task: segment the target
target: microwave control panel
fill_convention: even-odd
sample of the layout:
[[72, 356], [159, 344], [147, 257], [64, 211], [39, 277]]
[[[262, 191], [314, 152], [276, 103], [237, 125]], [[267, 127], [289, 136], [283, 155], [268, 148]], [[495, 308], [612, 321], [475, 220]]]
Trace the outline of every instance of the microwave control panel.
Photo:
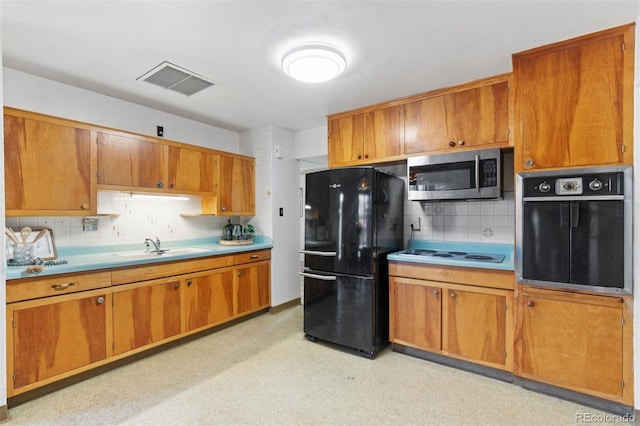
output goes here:
[[534, 176], [523, 178], [523, 197], [546, 197], [569, 196], [599, 196], [624, 195], [623, 180], [623, 172], [612, 172], [608, 173], [600, 173], [576, 175], [552, 176]]

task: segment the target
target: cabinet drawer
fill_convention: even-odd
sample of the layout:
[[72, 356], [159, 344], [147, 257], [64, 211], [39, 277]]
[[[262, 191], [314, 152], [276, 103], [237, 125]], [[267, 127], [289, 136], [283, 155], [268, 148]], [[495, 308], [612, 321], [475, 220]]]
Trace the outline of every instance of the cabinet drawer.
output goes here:
[[175, 276], [201, 271], [220, 268], [230, 266], [232, 261], [232, 256], [214, 256], [200, 259], [186, 260], [171, 262], [166, 262], [142, 266], [133, 266], [113, 269], [112, 278], [113, 285], [117, 285], [149, 280]]
[[111, 271], [102, 272], [67, 274], [39, 277], [15, 279], [7, 281], [6, 290], [6, 295], [7, 303], [52, 296], [106, 287], [111, 286]]
[[233, 264], [240, 264], [259, 261], [271, 259], [271, 251], [267, 249], [268, 250], [260, 250], [242, 253], [236, 254], [233, 257]]

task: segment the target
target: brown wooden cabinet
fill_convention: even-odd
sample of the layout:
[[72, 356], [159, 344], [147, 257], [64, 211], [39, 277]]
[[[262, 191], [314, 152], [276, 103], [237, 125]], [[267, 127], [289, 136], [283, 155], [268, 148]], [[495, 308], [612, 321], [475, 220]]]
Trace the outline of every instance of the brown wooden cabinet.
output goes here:
[[198, 150], [184, 147], [168, 146], [168, 189], [180, 192], [187, 192], [191, 193], [196, 192], [213, 193], [215, 184], [214, 169], [214, 155], [212, 151]]
[[185, 298], [186, 331], [192, 331], [213, 325], [222, 323], [232, 318], [234, 314], [234, 274], [232, 268], [226, 268], [220, 271], [210, 271], [185, 278], [186, 283]]
[[360, 113], [345, 116], [337, 115], [329, 118], [329, 137], [328, 154], [330, 167], [340, 167], [348, 165], [366, 164], [403, 158], [403, 128], [404, 107], [402, 104], [388, 107], [370, 110]]
[[113, 293], [113, 354], [117, 355], [163, 341], [181, 333], [181, 314], [182, 300], [180, 288], [181, 284], [180, 280], [175, 278], [145, 283], [139, 283]]
[[5, 192], [6, 216], [29, 215], [35, 216], [56, 215], [85, 215], [94, 214], [97, 210], [97, 198], [95, 190], [95, 143], [90, 130], [64, 123], [51, 117], [5, 108], [4, 120]]
[[484, 81], [449, 89], [443, 93], [405, 104], [404, 141], [404, 152], [409, 155], [454, 149], [493, 146], [506, 147], [511, 145], [509, 118], [509, 85], [510, 77], [505, 75]]
[[98, 184], [105, 189], [165, 189], [167, 181], [167, 155], [168, 146], [143, 137], [137, 137], [126, 135], [98, 132], [97, 139], [97, 146]]
[[236, 312], [237, 315], [243, 315], [263, 309], [270, 306], [270, 261], [263, 261], [236, 268], [235, 272], [236, 278], [237, 297]]
[[[436, 353], [503, 370], [513, 371], [513, 342], [514, 328], [513, 289], [513, 272], [484, 270], [472, 268], [459, 268], [444, 266], [411, 264], [400, 262], [390, 262], [389, 292], [390, 302], [390, 342]], [[443, 278], [451, 281], [434, 281]]]
[[618, 27], [519, 53], [513, 55], [513, 68], [517, 91], [515, 117], [516, 122], [515, 169], [520, 170], [633, 163], [633, 126], [634, 56], [635, 24]]
[[632, 340], [631, 319], [626, 304], [631, 302], [621, 297], [582, 294], [542, 289], [523, 287], [519, 304], [517, 349], [519, 354], [515, 373], [525, 378], [630, 405], [633, 404], [632, 352]]
[[214, 157], [214, 173], [216, 177], [217, 187], [212, 196], [202, 196], [202, 213], [223, 216], [248, 216], [255, 215], [255, 158], [230, 154], [219, 154]]
[[8, 394], [12, 395], [18, 391], [23, 392], [77, 372], [86, 370], [109, 356], [108, 342], [110, 319], [110, 294], [98, 290], [16, 303], [7, 305], [8, 377]]

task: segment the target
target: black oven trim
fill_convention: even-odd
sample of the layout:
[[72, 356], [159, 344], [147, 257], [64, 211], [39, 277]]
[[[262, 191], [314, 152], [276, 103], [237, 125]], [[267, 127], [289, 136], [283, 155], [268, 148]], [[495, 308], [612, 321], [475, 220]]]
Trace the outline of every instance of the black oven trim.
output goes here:
[[[574, 290], [578, 290], [602, 293], [627, 294], [632, 294], [633, 289], [633, 166], [602, 166], [600, 167], [574, 168], [567, 169], [523, 172], [516, 174], [516, 204], [515, 208], [516, 220], [516, 233], [515, 258], [516, 280], [518, 284], [523, 284]], [[621, 199], [623, 203], [624, 219], [624, 284], [623, 288], [576, 284], [560, 282], [543, 281], [523, 278], [523, 225], [524, 221], [523, 216], [524, 212], [523, 179], [531, 177], [548, 177], [552, 178], [587, 174], [622, 172], [624, 192], [623, 196], [583, 197], [583, 201], [596, 198], [600, 200], [613, 199]], [[548, 200], [561, 199], [569, 201], [577, 197], [560, 197], [545, 198]], [[536, 198], [527, 198], [532, 201]]]

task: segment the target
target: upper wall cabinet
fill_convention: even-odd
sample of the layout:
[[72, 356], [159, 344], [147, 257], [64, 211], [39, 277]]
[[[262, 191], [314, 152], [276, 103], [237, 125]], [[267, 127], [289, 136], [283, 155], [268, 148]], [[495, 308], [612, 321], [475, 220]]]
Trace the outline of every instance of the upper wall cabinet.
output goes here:
[[328, 148], [329, 166], [338, 167], [353, 165], [368, 164], [402, 158], [403, 150], [403, 127], [402, 122], [404, 114], [403, 104], [391, 107], [375, 109], [346, 116], [341, 114], [329, 117], [329, 143]]
[[69, 216], [95, 214], [96, 210], [95, 175], [95, 142], [89, 129], [73, 126], [73, 123], [37, 114], [33, 114], [5, 107], [4, 112], [5, 199], [7, 216], [28, 215], [36, 216], [53, 215]]
[[213, 193], [215, 184], [214, 171], [214, 155], [212, 151], [208, 150], [198, 150], [195, 148], [169, 146], [168, 151], [168, 185], [169, 189], [185, 192], [200, 192]]
[[633, 84], [635, 24], [618, 27], [519, 53], [513, 55], [513, 69], [517, 89], [515, 119], [519, 124], [516, 129], [515, 166], [516, 171], [523, 170], [595, 165], [633, 164]]
[[404, 152], [409, 155], [469, 147], [492, 146], [512, 146], [509, 127], [509, 76], [505, 75], [491, 79], [473, 83], [448, 90], [442, 94], [407, 103], [405, 107], [405, 129]]
[[255, 159], [239, 155], [219, 153], [214, 159], [214, 174], [218, 183], [213, 195], [202, 197], [202, 210], [203, 214], [227, 216], [248, 216], [255, 215]]
[[164, 189], [167, 182], [167, 154], [168, 146], [145, 138], [98, 132], [97, 143], [98, 184], [129, 189]]

